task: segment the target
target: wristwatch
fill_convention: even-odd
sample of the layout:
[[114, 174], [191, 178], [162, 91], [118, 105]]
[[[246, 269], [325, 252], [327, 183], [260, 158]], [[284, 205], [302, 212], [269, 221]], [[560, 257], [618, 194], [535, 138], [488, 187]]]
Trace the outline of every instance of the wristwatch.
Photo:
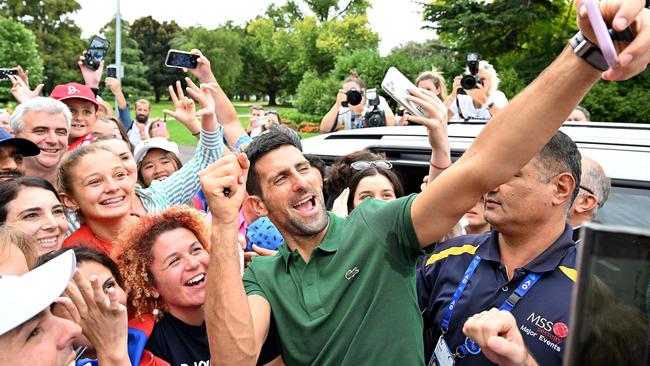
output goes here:
[[569, 40], [569, 44], [573, 50], [574, 53], [586, 61], [592, 66], [601, 71], [607, 71], [609, 68], [601, 50], [587, 39], [579, 30], [578, 33]]
[[488, 110], [492, 108], [495, 104], [494, 102], [488, 102], [486, 106]]
[[600, 70], [605, 71], [609, 69], [609, 67], [600, 49], [594, 44], [585, 38], [581, 31], [579, 31], [570, 39], [569, 43], [576, 55], [582, 58], [591, 65]]

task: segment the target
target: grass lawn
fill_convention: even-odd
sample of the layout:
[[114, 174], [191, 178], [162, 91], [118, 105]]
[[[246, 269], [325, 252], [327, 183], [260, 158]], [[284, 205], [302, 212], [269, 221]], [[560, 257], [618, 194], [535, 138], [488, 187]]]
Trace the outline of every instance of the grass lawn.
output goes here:
[[[170, 136], [170, 140], [175, 142], [180, 145], [196, 145], [198, 140], [180, 123], [171, 117], [166, 117], [167, 125]], [[248, 127], [248, 122], [251, 102], [236, 102], [235, 107], [241, 122], [244, 127]], [[162, 111], [165, 109], [173, 110], [173, 104], [169, 101], [162, 101], [159, 103], [152, 103], [151, 117], [155, 118], [159, 117], [164, 119], [165, 115]], [[282, 116], [288, 112], [295, 112], [296, 108], [283, 106], [269, 107], [265, 106], [266, 110], [275, 110]], [[301, 133], [301, 138], [306, 138], [318, 135], [318, 133]]]

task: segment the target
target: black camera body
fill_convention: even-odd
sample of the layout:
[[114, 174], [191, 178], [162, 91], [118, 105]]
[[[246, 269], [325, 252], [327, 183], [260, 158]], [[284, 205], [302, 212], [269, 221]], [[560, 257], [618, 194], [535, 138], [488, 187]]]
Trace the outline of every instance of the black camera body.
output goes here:
[[348, 107], [349, 105], [353, 105], [355, 106], [360, 104], [362, 100], [362, 96], [361, 92], [353, 88], [354, 89], [351, 89], [346, 92], [347, 100], [348, 101], [344, 101], [340, 104], [344, 107]]
[[380, 99], [379, 95], [376, 89], [368, 89], [366, 92], [366, 97], [368, 101], [369, 106], [373, 107], [373, 109], [365, 114], [365, 127], [381, 127], [386, 125], [386, 121], [385, 112], [379, 109]]
[[458, 89], [457, 94], [466, 94], [464, 90], [476, 89], [478, 84], [484, 85], [483, 83], [478, 75], [479, 67], [479, 63], [483, 57], [478, 53], [468, 53], [466, 56], [466, 60], [467, 66], [469, 73], [462, 76], [460, 83], [461, 85], [461, 89]]

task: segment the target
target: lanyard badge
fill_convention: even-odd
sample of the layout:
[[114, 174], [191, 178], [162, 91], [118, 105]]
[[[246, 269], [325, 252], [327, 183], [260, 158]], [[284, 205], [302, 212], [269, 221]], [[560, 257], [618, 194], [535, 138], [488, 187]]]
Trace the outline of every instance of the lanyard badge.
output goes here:
[[[480, 346], [468, 337], [466, 337], [464, 342], [456, 348], [456, 352], [452, 353], [450, 348], [444, 339], [444, 335], [448, 332], [451, 318], [460, 298], [481, 260], [480, 255], [476, 255], [464, 273], [463, 277], [450, 301], [443, 316], [441, 324], [441, 329], [442, 333], [437, 342], [434, 354], [429, 363], [431, 366], [435, 360], [437, 366], [453, 366], [456, 357], [463, 358], [469, 354], [475, 355], [481, 352]], [[516, 305], [536, 283], [540, 279], [540, 274], [534, 273], [529, 273], [516, 289], [504, 302], [498, 309], [511, 312]]]

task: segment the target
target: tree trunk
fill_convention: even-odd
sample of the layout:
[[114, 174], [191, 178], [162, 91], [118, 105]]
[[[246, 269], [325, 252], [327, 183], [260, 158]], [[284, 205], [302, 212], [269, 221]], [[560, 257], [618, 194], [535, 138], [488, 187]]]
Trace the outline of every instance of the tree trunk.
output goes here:
[[270, 91], [269, 94], [269, 99], [268, 106], [277, 106], [276, 100], [276, 96], [277, 92], [275, 91]]

